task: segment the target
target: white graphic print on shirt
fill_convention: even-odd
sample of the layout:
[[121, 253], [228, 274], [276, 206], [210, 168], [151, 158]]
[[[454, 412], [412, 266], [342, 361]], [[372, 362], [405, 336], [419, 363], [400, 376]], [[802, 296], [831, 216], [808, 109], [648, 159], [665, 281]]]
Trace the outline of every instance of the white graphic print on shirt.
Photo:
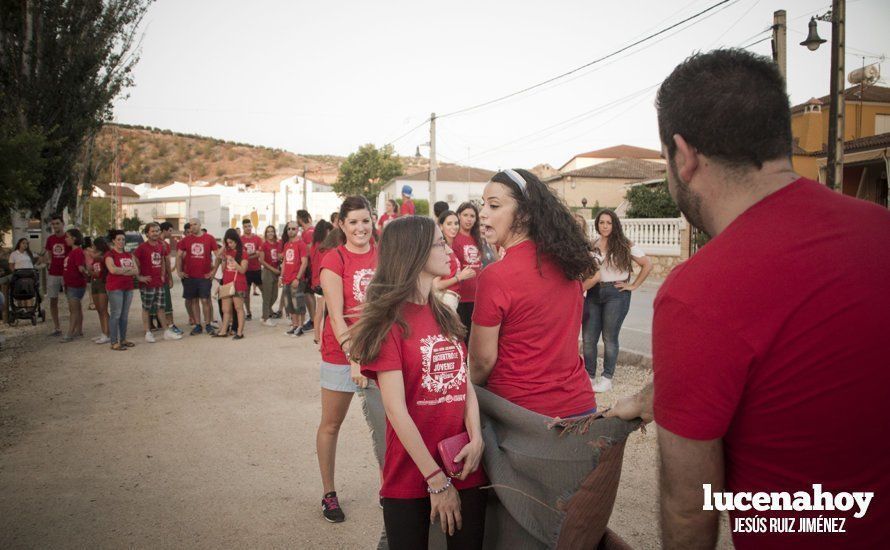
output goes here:
[[354, 272], [353, 277], [353, 293], [354, 299], [358, 302], [364, 302], [366, 294], [367, 288], [373, 277], [375, 270], [373, 269], [362, 269]]
[[[417, 405], [433, 405], [439, 402], [446, 402], [459, 401], [465, 399], [465, 393], [461, 391], [467, 379], [466, 360], [463, 349], [456, 340], [450, 340], [441, 334], [426, 336], [420, 340], [421, 345], [422, 369], [422, 387], [430, 392], [442, 394], [448, 394], [436, 399], [418, 401]], [[459, 391], [459, 395], [451, 395], [451, 391]]]

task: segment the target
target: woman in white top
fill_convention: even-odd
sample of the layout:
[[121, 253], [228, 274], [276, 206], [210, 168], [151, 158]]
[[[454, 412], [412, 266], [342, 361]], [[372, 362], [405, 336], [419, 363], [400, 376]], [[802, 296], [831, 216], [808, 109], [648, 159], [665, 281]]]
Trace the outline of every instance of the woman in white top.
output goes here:
[[21, 238], [17, 243], [15, 248], [9, 256], [10, 269], [13, 271], [23, 269], [34, 269], [34, 259], [29, 247], [28, 238]]
[[[602, 210], [597, 214], [594, 226], [598, 235], [594, 242], [594, 253], [599, 269], [596, 275], [584, 282], [583, 286], [587, 293], [584, 304], [584, 319], [582, 327], [585, 366], [591, 379], [595, 379], [597, 366], [598, 342], [602, 334], [604, 349], [604, 365], [602, 377], [592, 385], [596, 393], [612, 390], [612, 381], [619, 352], [618, 338], [622, 324], [630, 306], [631, 292], [639, 287], [646, 279], [652, 268], [651, 262], [644, 252], [624, 235], [618, 216], [612, 210]], [[634, 281], [630, 283], [634, 262], [642, 268]]]

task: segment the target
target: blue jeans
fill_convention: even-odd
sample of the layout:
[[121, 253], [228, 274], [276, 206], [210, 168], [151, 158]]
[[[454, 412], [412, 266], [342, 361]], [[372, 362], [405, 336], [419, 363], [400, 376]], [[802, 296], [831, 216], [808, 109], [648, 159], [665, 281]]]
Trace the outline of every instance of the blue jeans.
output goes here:
[[584, 304], [584, 321], [582, 326], [583, 344], [583, 353], [586, 369], [590, 377], [595, 377], [597, 364], [598, 342], [602, 334], [604, 348], [604, 362], [603, 377], [611, 379], [614, 373], [619, 351], [619, 343], [618, 338], [622, 324], [629, 310], [631, 295], [631, 291], [620, 291], [612, 285], [597, 285], [588, 291]]
[[126, 340], [129, 311], [133, 296], [133, 290], [107, 290], [109, 307], [109, 337], [112, 343], [119, 343]]

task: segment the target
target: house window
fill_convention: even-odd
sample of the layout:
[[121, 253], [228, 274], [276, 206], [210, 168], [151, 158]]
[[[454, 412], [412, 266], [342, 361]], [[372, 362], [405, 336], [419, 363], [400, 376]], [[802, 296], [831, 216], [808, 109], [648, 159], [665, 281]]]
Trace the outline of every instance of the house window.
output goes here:
[[227, 207], [222, 207], [220, 210], [220, 225], [224, 227], [228, 226], [230, 222], [230, 209]]
[[875, 117], [875, 135], [886, 133], [890, 132], [890, 114], [877, 114]]

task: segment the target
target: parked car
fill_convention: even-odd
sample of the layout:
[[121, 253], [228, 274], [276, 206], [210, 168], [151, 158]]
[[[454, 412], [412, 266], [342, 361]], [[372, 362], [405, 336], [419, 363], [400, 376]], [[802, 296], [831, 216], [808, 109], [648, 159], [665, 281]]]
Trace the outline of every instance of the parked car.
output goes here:
[[126, 231], [125, 234], [125, 243], [124, 250], [127, 252], [131, 252], [135, 250], [144, 240], [143, 236], [140, 232], [134, 231]]

